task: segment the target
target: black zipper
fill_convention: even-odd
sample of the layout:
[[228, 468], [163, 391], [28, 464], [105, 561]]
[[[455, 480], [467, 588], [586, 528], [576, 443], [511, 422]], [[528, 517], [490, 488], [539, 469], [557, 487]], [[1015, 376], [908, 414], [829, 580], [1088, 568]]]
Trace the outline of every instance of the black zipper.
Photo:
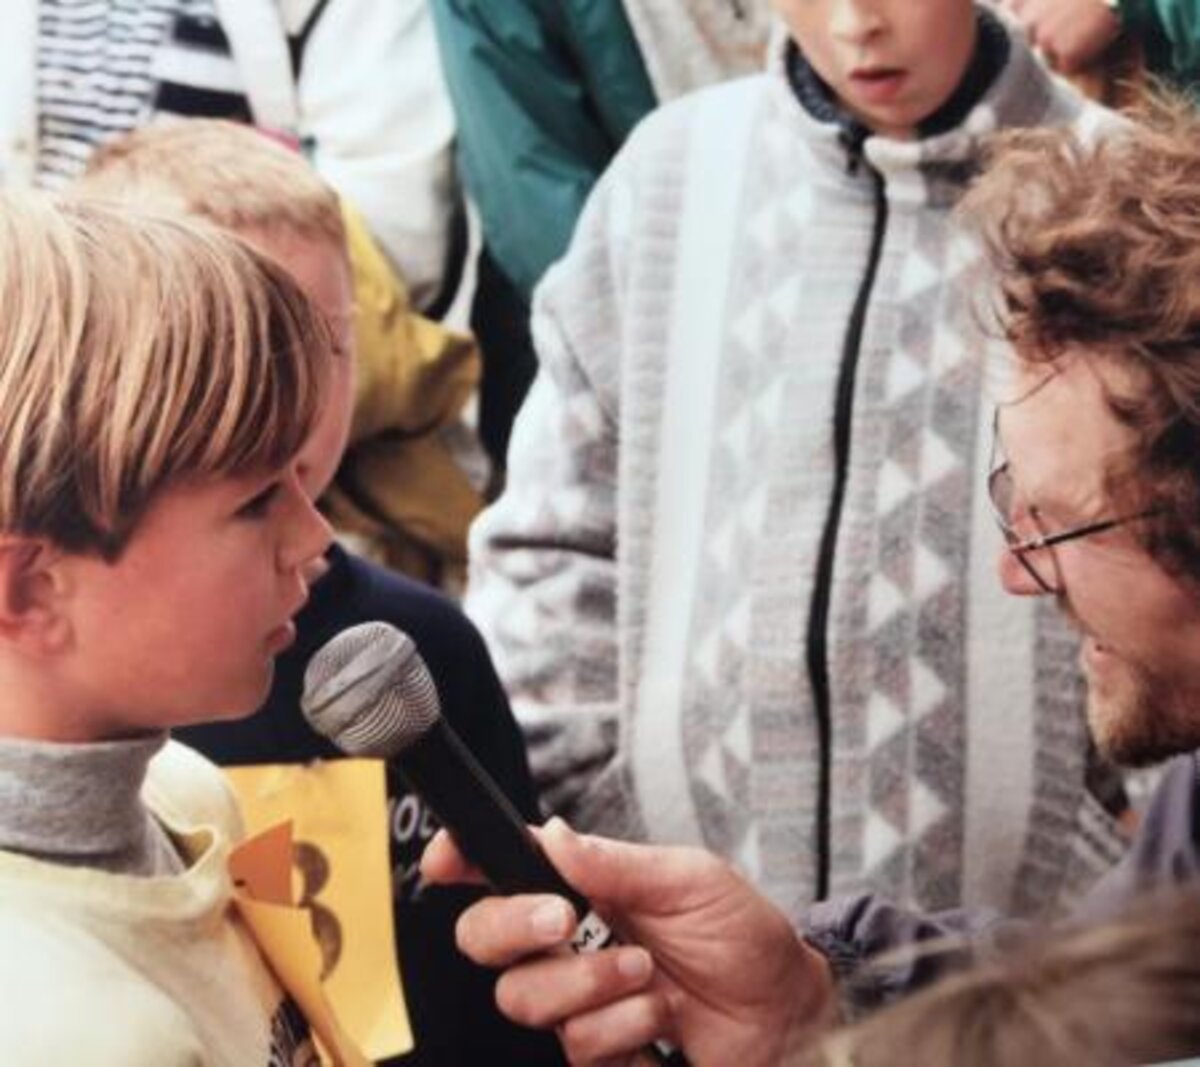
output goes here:
[[831, 858], [831, 806], [832, 725], [827, 633], [836, 549], [846, 486], [856, 376], [866, 314], [877, 274], [889, 214], [883, 176], [863, 160], [862, 147], [866, 130], [847, 131], [843, 141], [849, 151], [847, 173], [854, 176], [861, 166], [866, 166], [874, 185], [874, 222], [869, 254], [844, 339], [836, 395], [834, 421], [834, 486], [819, 551], [807, 636], [807, 660], [818, 730], [819, 750], [816, 831], [817, 870], [816, 897], [823, 900], [829, 893]]

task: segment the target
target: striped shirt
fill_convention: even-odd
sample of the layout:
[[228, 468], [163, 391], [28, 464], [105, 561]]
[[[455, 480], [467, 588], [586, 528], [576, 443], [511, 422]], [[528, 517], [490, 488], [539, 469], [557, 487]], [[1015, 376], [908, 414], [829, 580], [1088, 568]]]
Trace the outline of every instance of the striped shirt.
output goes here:
[[227, 39], [217, 19], [213, 0], [40, 0], [38, 24], [38, 184], [58, 189], [81, 173], [94, 147], [146, 122], [152, 114], [169, 113], [250, 120], [250, 111]]

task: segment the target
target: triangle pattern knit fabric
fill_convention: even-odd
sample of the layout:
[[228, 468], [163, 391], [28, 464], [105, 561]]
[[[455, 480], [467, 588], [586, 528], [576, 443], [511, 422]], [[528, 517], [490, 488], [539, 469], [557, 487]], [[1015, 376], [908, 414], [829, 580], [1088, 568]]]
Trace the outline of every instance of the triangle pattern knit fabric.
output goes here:
[[[967, 903], [1028, 912], [1054, 907], [1116, 858], [1119, 838], [1084, 789], [1087, 751], [1076, 643], [1049, 605], [1005, 597], [994, 576], [1000, 540], [986, 503], [990, 405], [984, 351], [1000, 345], [979, 330], [978, 254], [950, 218], [988, 133], [1005, 126], [1071, 123], [1086, 134], [1105, 118], [1046, 73], [1015, 37], [1005, 66], [983, 99], [951, 130], [908, 143], [867, 137], [861, 166], [852, 167], [837, 124], [812, 117], [798, 104], [778, 55], [769, 73], [706, 90], [661, 109], [637, 130], [592, 197], [568, 254], [538, 290], [533, 324], [542, 369], [516, 425], [509, 458], [509, 489], [473, 530], [469, 609], [485, 634], [530, 742], [531, 760], [548, 804], [588, 829], [667, 841], [695, 841], [726, 855], [798, 921], [826, 874], [832, 894], [867, 888], [930, 909]], [[823, 730], [806, 650], [823, 536], [836, 490], [835, 419], [848, 325], [872, 250], [876, 173], [888, 205], [876, 274], [858, 347], [824, 645], [830, 683], [828, 733]], [[820, 805], [828, 804], [828, 871], [818, 872]], [[829, 764], [828, 796], [817, 787], [823, 759]]]

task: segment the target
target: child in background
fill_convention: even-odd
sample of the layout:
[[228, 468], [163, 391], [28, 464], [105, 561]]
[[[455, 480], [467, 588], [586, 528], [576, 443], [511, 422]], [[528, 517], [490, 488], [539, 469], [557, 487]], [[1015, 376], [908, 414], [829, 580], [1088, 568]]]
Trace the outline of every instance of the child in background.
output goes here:
[[[320, 402], [318, 422], [296, 462], [305, 491], [315, 500], [327, 489], [345, 448], [354, 396], [355, 362], [352, 297], [342, 217], [336, 195], [298, 155], [247, 127], [217, 120], [186, 120], [143, 127], [98, 151], [76, 190], [80, 195], [113, 197], [183, 211], [231, 230], [289, 271], [322, 311], [336, 339], [329, 382]], [[312, 654], [339, 631], [361, 622], [382, 619], [411, 635], [436, 681], [445, 717], [526, 818], [537, 820], [538, 812], [520, 736], [482, 641], [458, 609], [439, 594], [333, 546], [324, 557], [325, 572], [313, 585], [311, 599], [296, 619], [297, 641], [279, 660], [272, 688], [259, 712], [241, 722], [205, 724], [182, 732], [181, 737], [219, 763], [228, 765], [296, 762], [339, 757], [338, 750], [310, 728], [299, 707], [304, 671]], [[512, 1026], [494, 1010], [491, 975], [464, 960], [454, 947], [453, 931], [457, 916], [474, 895], [420, 887], [416, 863], [435, 826], [430, 815], [396, 772], [388, 773], [397, 936], [416, 1049], [397, 1063], [429, 1065], [488, 1061], [529, 1064], [561, 1062], [554, 1039]]]
[[301, 485], [296, 455], [309, 433], [330, 364], [328, 332], [291, 278], [280, 267], [209, 226], [24, 195], [0, 196], [0, 377], [5, 401], [0, 413], [0, 942], [0, 1020], [6, 1060], [22, 1063], [146, 1067], [188, 1063], [224, 1067], [310, 1062], [315, 1054], [303, 1018], [281, 990], [233, 910], [226, 858], [239, 829], [236, 807], [216, 768], [178, 744], [165, 747], [167, 730], [206, 719], [232, 720], [252, 712], [269, 689], [274, 657], [294, 639], [293, 618], [307, 597], [306, 571], [328, 545], [329, 529]]

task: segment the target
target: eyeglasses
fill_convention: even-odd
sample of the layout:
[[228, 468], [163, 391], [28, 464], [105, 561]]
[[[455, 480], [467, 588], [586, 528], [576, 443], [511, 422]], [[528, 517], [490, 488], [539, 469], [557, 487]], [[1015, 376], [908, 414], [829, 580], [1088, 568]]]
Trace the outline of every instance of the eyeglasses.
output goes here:
[[1021, 514], [1022, 523], [1029, 530], [1019, 529], [1013, 517], [1017, 512], [1018, 496], [1012, 479], [1008, 460], [1002, 454], [998, 429], [1000, 410], [997, 406], [993, 418], [991, 456], [989, 463], [988, 490], [993, 515], [1005, 539], [1008, 549], [1044, 592], [1054, 594], [1063, 593], [1063, 584], [1055, 555], [1051, 550], [1055, 545], [1101, 533], [1140, 519], [1151, 517], [1155, 512], [1151, 510], [1131, 515], [1084, 523], [1051, 534], [1042, 529], [1035, 511], [1026, 507]]

